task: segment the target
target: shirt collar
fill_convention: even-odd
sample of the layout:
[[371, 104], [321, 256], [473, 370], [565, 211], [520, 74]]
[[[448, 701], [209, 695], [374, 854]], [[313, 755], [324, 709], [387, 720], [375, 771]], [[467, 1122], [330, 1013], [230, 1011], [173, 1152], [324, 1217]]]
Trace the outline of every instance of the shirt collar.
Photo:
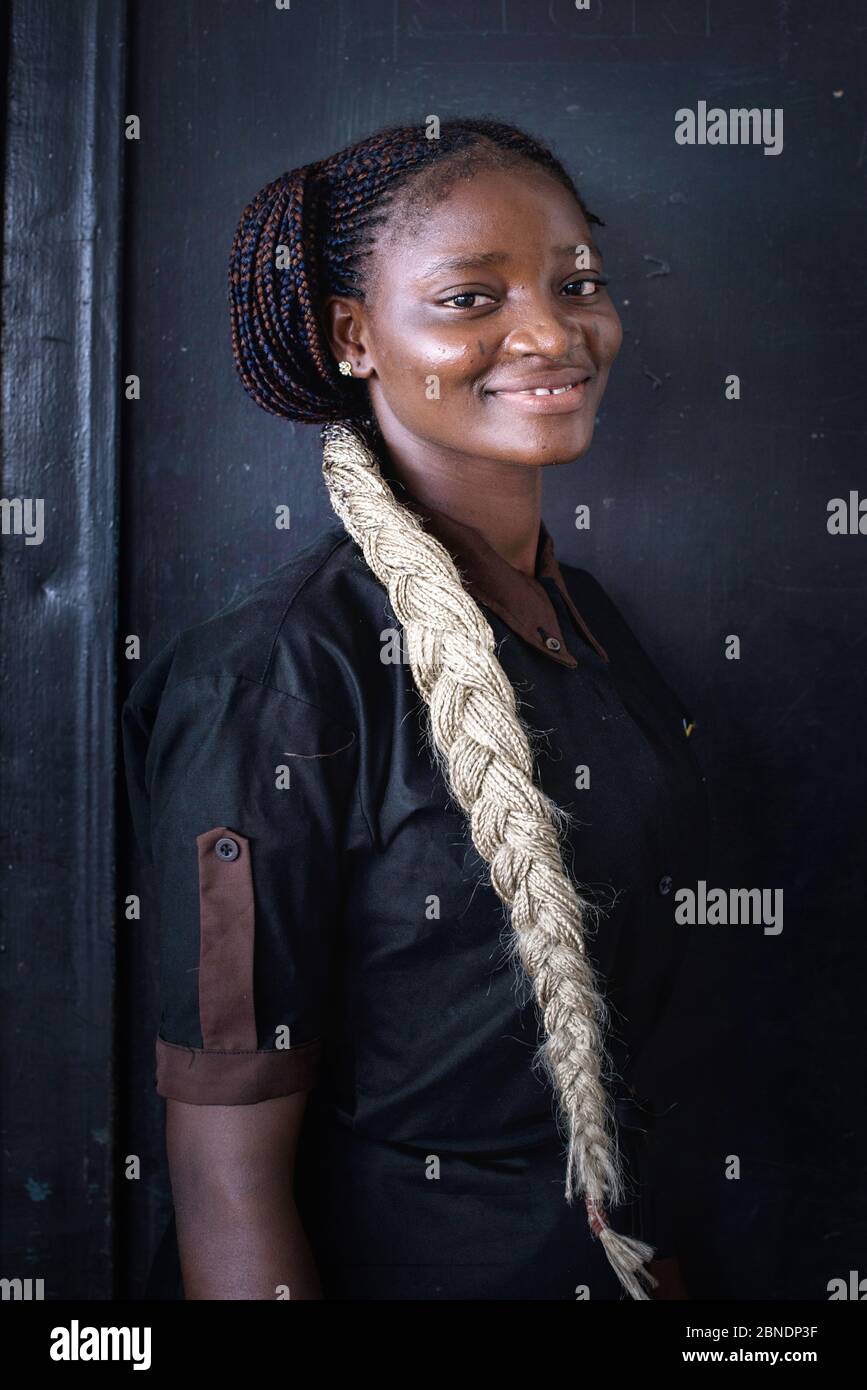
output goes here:
[[556, 557], [553, 539], [541, 520], [535, 577], [530, 577], [508, 563], [489, 543], [478, 529], [439, 509], [435, 509], [403, 493], [400, 500], [425, 522], [427, 527], [452, 555], [461, 574], [467, 591], [478, 601], [487, 605], [518, 635], [543, 654], [562, 665], [573, 667], [578, 665], [560, 625], [555, 607], [542, 581], [547, 578], [553, 581], [578, 629], [604, 661], [610, 660], [606, 651], [593, 635], [572, 600]]

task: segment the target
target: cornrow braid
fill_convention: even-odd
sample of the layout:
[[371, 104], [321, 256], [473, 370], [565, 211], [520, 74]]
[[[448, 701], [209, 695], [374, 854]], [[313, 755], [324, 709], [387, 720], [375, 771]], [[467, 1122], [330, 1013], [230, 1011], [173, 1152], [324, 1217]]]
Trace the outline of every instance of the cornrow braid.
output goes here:
[[413, 678], [428, 714], [428, 744], [451, 794], [466, 814], [474, 844], [511, 919], [513, 956], [531, 982], [547, 1036], [534, 1059], [550, 1076], [568, 1134], [565, 1199], [583, 1196], [589, 1224], [626, 1292], [641, 1301], [658, 1282], [645, 1266], [655, 1253], [651, 1245], [611, 1230], [605, 1208], [622, 1200], [625, 1186], [611, 1101], [604, 1083], [610, 1064], [603, 1037], [609, 1015], [585, 947], [585, 923], [594, 910], [564, 866], [558, 829], [568, 818], [535, 783], [530, 733], [518, 713], [515, 692], [496, 656], [493, 632], [480, 607], [464, 588], [453, 558], [414, 513], [400, 503], [379, 466], [376, 425], [363, 384], [339, 375], [317, 313], [324, 293], [363, 296], [373, 228], [409, 209], [400, 191], [444, 191], [458, 171], [528, 160], [545, 168], [572, 192], [588, 221], [601, 221], [585, 207], [567, 173], [547, 147], [512, 126], [482, 119], [442, 122], [439, 140], [427, 140], [422, 128], [392, 128], [269, 184], [245, 210], [233, 245], [230, 272], [233, 355], [246, 391], [265, 409], [287, 418], [322, 423], [323, 475], [331, 503], [383, 587], [405, 634]]

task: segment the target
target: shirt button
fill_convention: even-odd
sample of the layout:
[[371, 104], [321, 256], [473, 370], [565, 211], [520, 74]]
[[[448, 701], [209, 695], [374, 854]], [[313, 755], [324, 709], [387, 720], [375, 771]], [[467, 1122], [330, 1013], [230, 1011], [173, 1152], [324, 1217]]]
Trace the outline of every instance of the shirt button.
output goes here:
[[559, 651], [561, 647], [559, 640], [554, 637], [550, 637], [546, 639], [546, 647], [553, 651]]
[[237, 859], [240, 853], [240, 849], [236, 841], [227, 837], [223, 837], [216, 842], [215, 849], [217, 856], [226, 861], [231, 861]]
[[669, 875], [665, 875], [658, 881], [658, 892], [662, 895], [666, 895], [671, 892], [673, 885], [673, 878]]

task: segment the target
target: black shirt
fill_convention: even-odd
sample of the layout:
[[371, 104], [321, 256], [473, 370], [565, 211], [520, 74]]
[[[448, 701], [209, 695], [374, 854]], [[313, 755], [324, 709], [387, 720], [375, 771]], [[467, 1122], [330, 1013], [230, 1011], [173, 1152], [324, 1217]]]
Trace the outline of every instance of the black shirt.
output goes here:
[[[295, 1191], [329, 1298], [574, 1298], [580, 1285], [594, 1298], [623, 1294], [597, 1242], [590, 1237], [582, 1203], [565, 1202], [565, 1149], [550, 1083], [530, 1063], [544, 1036], [529, 984], [508, 961], [508, 924], [460, 810], [450, 799], [426, 743], [425, 720], [388, 595], [338, 521], [254, 590], [176, 637], [141, 674], [125, 703], [121, 726], [136, 835], [151, 867], [161, 935], [161, 1014], [156, 1049], [158, 1093], [191, 1103], [238, 1104], [309, 1090]], [[653, 1114], [634, 1094], [629, 1079], [670, 997], [684, 938], [674, 919], [674, 892], [706, 874], [709, 821], [706, 787], [689, 740], [693, 721], [592, 575], [557, 561], [549, 532], [541, 527], [534, 580], [509, 566], [477, 530], [444, 513], [409, 502], [452, 553], [468, 590], [481, 603], [532, 739], [541, 787], [574, 818], [563, 846], [566, 865], [602, 914], [587, 943], [612, 1013], [609, 1045], [625, 1157], [637, 1183], [651, 1174], [641, 1155]], [[669, 1232], [645, 1186], [642, 1201], [611, 1213], [613, 1228], [644, 1235], [663, 1257], [671, 1252]]]

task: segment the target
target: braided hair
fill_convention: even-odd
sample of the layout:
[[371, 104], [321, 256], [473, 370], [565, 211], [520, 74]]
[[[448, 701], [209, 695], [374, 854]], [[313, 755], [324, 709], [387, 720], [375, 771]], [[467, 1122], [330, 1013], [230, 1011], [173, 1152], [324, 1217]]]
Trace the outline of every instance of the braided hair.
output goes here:
[[375, 269], [369, 260], [378, 228], [403, 229], [427, 198], [443, 198], [456, 180], [481, 168], [542, 167], [572, 194], [588, 223], [605, 224], [585, 206], [569, 174], [547, 145], [511, 125], [485, 118], [443, 120], [434, 139], [423, 126], [390, 127], [315, 163], [289, 171], [263, 188], [243, 212], [231, 249], [229, 299], [233, 355], [243, 386], [256, 403], [274, 415], [322, 425], [323, 474], [332, 505], [385, 589], [404, 631], [412, 675], [428, 714], [427, 742], [452, 795], [466, 814], [473, 843], [490, 870], [491, 883], [511, 917], [513, 954], [532, 984], [547, 1036], [533, 1061], [549, 1074], [569, 1134], [565, 1200], [582, 1194], [590, 1225], [628, 1294], [644, 1301], [657, 1282], [645, 1266], [655, 1251], [644, 1242], [613, 1232], [605, 1208], [624, 1199], [625, 1183], [611, 1101], [603, 1084], [611, 1069], [604, 1040], [609, 1015], [584, 944], [586, 923], [595, 910], [566, 871], [560, 847], [560, 831], [570, 818], [535, 784], [531, 732], [518, 713], [515, 693], [496, 656], [493, 632], [481, 609], [467, 592], [451, 554], [397, 498], [385, 475], [388, 462], [365, 383], [340, 374], [320, 316], [326, 295], [366, 298]]

